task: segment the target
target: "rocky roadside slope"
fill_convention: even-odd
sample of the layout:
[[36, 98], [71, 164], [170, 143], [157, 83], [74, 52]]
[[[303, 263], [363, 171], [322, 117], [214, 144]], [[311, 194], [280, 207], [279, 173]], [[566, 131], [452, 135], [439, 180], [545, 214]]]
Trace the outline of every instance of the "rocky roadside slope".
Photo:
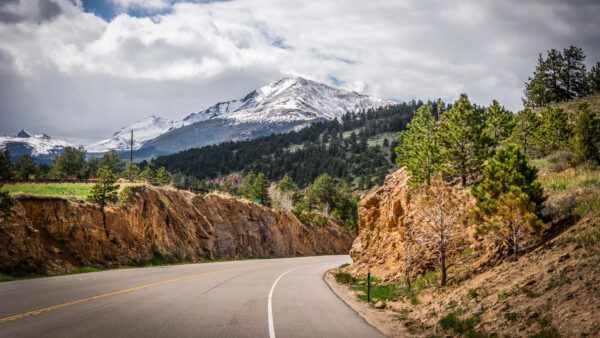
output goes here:
[[[359, 313], [388, 336], [441, 337], [448, 336], [499, 337], [596, 337], [600, 336], [600, 216], [589, 214], [578, 219], [549, 224], [540, 241], [516, 262], [508, 258], [504, 248], [472, 233], [465, 233], [465, 256], [461, 264], [450, 273], [457, 277], [446, 287], [437, 287], [435, 280], [423, 282], [424, 287], [418, 288], [414, 297], [399, 295], [398, 299], [380, 302], [376, 298], [369, 307], [365, 302], [355, 305], [358, 293], [337, 293], [349, 303], [354, 305]], [[351, 252], [354, 263], [342, 270], [364, 279], [367, 269], [382, 280], [379, 285], [394, 284], [401, 288], [404, 275], [401, 238], [397, 231], [410, 220], [410, 209], [419, 207], [411, 204], [406, 185], [407, 176], [403, 169], [387, 177], [383, 187], [359, 203], [359, 235], [354, 242]], [[420, 264], [420, 271], [427, 271], [428, 261]], [[442, 320], [452, 328], [442, 329]], [[331, 275], [328, 280], [330, 284], [335, 280]], [[357, 284], [349, 289], [359, 289]]]
[[91, 203], [57, 198], [26, 196], [17, 197], [11, 217], [0, 219], [0, 273], [13, 274], [50, 274], [66, 272], [83, 266], [112, 267], [137, 264], [158, 257], [172, 261], [200, 261], [210, 259], [228, 259], [262, 257], [285, 257], [301, 255], [340, 254], [348, 252], [354, 236], [343, 231], [341, 227], [332, 222], [322, 228], [304, 224], [291, 213], [284, 211], [280, 213], [263, 206], [240, 200], [212, 195], [202, 196], [174, 189], [148, 186], [132, 187], [137, 202], [126, 209], [118, 204], [105, 207], [106, 229], [104, 227], [100, 207]]

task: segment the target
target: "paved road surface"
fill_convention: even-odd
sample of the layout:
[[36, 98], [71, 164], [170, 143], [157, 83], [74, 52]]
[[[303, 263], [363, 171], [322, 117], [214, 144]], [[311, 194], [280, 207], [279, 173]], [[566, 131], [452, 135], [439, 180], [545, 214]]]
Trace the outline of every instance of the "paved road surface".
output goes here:
[[324, 272], [351, 260], [347, 255], [240, 261], [118, 270], [0, 283], [0, 337], [245, 337], [378, 337], [379, 333], [334, 295], [322, 279]]

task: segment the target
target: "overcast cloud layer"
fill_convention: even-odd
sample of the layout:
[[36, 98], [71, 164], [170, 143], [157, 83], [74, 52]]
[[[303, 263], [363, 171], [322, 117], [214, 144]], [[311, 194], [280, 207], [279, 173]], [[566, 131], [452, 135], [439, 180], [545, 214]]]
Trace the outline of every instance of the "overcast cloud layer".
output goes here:
[[534, 68], [538, 52], [573, 44], [583, 48], [588, 58], [588, 67], [600, 59], [600, 1], [357, 1], [293, 0], [279, 1], [237, 0], [228, 2], [174, 3], [164, 0], [112, 0], [109, 4], [118, 15], [106, 19], [87, 12], [80, 1], [60, 0], [2, 0], [0, 7], [0, 134], [13, 134], [22, 128], [38, 133], [42, 132], [77, 143], [85, 143], [109, 137], [117, 129], [151, 115], [177, 119], [217, 102], [241, 97], [251, 90], [285, 76], [299, 75], [332, 85], [385, 98], [401, 100], [442, 98], [450, 101], [466, 91], [474, 102], [487, 105], [495, 98], [512, 110], [520, 110], [523, 84]]

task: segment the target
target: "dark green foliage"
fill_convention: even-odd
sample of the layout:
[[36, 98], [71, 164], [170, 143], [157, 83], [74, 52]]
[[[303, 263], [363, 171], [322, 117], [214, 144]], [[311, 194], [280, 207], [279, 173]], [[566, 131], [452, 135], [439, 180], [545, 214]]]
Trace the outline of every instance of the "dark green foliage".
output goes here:
[[84, 178], [89, 176], [91, 174], [96, 175], [98, 170], [100, 166], [99, 165], [100, 161], [98, 158], [94, 157], [90, 157], [87, 161], [85, 167], [84, 174]]
[[297, 186], [294, 182], [290, 177], [290, 176], [286, 174], [278, 183], [278, 187], [281, 191], [286, 192], [293, 192], [297, 190], [298, 188]]
[[492, 105], [487, 108], [484, 112], [484, 119], [485, 123], [484, 130], [485, 136], [491, 141], [491, 145], [495, 147], [502, 144], [512, 133], [515, 123], [513, 114], [508, 111], [495, 100], [493, 100]]
[[122, 191], [118, 194], [118, 198], [121, 205], [122, 206], [126, 208], [132, 205], [136, 202], [136, 198], [132, 191], [131, 187], [126, 187], [122, 189]]
[[98, 179], [97, 183], [93, 186], [88, 197], [87, 196], [88, 201], [96, 203], [103, 207], [107, 204], [113, 202], [117, 200], [117, 193], [119, 186], [114, 184], [116, 182], [117, 176], [106, 166], [99, 169], [98, 174]]
[[408, 125], [407, 130], [403, 131], [398, 134], [398, 145], [395, 149], [397, 155], [396, 162], [399, 166], [403, 166], [411, 173], [410, 184], [413, 186], [417, 186], [424, 182], [429, 183], [432, 177], [441, 167], [441, 159], [439, 149], [437, 136], [438, 132], [438, 127], [436, 119], [433, 115], [433, 108], [431, 104], [420, 106], [414, 117]]
[[149, 183], [154, 183], [156, 182], [156, 178], [157, 172], [156, 174], [155, 166], [153, 162], [150, 162], [146, 164], [146, 166], [140, 175], [140, 178], [145, 181]]
[[472, 188], [472, 193], [477, 199], [477, 207], [485, 214], [489, 215], [497, 213], [499, 208], [502, 197], [509, 193], [511, 186], [517, 187], [528, 196], [535, 205], [536, 214], [540, 214], [544, 200], [543, 190], [540, 184], [537, 180], [537, 168], [529, 164], [529, 160], [528, 156], [520, 151], [517, 146], [510, 144], [497, 150], [495, 155], [490, 159], [484, 170], [485, 176], [484, 180], [478, 185]]
[[335, 277], [337, 282], [345, 284], [354, 283], [356, 282], [356, 280], [351, 274], [338, 271], [337, 273], [336, 271]]
[[13, 178], [14, 174], [12, 165], [10, 161], [10, 153], [8, 149], [3, 150], [5, 151], [0, 152], [0, 180], [8, 180]]
[[593, 68], [589, 75], [586, 71], [585, 60], [585, 56], [582, 49], [571, 45], [569, 48], [565, 48], [561, 51], [554, 49], [547, 52], [547, 57], [544, 59], [541, 53], [539, 56], [538, 63], [532, 77], [529, 77], [524, 91], [525, 97], [523, 100], [525, 106], [533, 108], [542, 107], [550, 104], [569, 100], [587, 95], [593, 90], [597, 90], [598, 70]]
[[587, 160], [591, 160], [600, 163], [600, 118], [599, 114], [590, 110], [589, 102], [584, 102], [579, 104], [578, 109], [576, 113], [574, 129], [573, 150], [575, 156], [574, 161], [576, 163], [580, 163]]
[[36, 171], [36, 167], [34, 161], [32, 157], [28, 155], [23, 155], [17, 160], [15, 164], [16, 178], [20, 180], [28, 180], [30, 176], [35, 175]]
[[124, 171], [122, 172], [121, 177], [125, 178], [131, 181], [135, 181], [136, 180], [140, 177], [141, 171], [140, 169], [135, 163], [131, 162], [127, 162], [126, 166]]
[[242, 185], [238, 190], [238, 192], [241, 196], [251, 200], [259, 200], [261, 204], [266, 205], [270, 205], [270, 199], [268, 191], [269, 183], [264, 173], [260, 173], [256, 175], [251, 172], [244, 178]]
[[539, 147], [540, 141], [540, 131], [542, 122], [540, 117], [528, 107], [523, 110], [518, 112], [515, 118], [515, 126], [511, 136], [510, 141], [520, 146], [525, 154], [533, 154]]
[[592, 67], [590, 72], [589, 75], [590, 87], [591, 91], [596, 92], [594, 93], [600, 92], [600, 62], [597, 62], [595, 66]]
[[80, 178], [85, 178], [86, 170], [86, 150], [82, 147], [77, 148], [71, 147], [66, 147], [62, 153], [54, 158], [54, 166], [51, 172], [51, 176], [55, 178], [61, 178], [66, 175], [76, 175]]
[[110, 150], [103, 155], [98, 164], [98, 167], [107, 167], [114, 173], [119, 173], [123, 170], [125, 163], [121, 154], [114, 150]]
[[559, 107], [554, 107], [550, 106], [541, 111], [541, 139], [542, 141], [540, 145], [544, 152], [545, 153], [567, 147], [572, 136], [572, 130], [570, 125], [568, 112]]
[[338, 193], [335, 186], [335, 182], [332, 177], [325, 173], [319, 176], [311, 186], [307, 190], [306, 194], [306, 198], [311, 201], [311, 204], [316, 204], [320, 206], [324, 214], [327, 216], [329, 215], [329, 210], [334, 206], [336, 201], [338, 198]]
[[473, 329], [476, 324], [480, 319], [476, 316], [468, 318], [464, 320], [461, 320], [456, 312], [451, 312], [447, 314], [447, 315], [440, 319], [439, 323], [441, 327], [445, 330], [453, 331], [455, 333], [459, 334], [463, 334], [468, 331]]
[[14, 200], [10, 195], [8, 191], [2, 191], [3, 184], [0, 184], [0, 216], [7, 216], [10, 214], [12, 207], [14, 204]]
[[170, 184], [171, 182], [171, 176], [166, 170], [164, 166], [162, 168], [161, 166], [157, 172], [156, 171], [155, 183], [164, 184]]
[[466, 94], [461, 94], [460, 98], [455, 102], [452, 109], [444, 111], [440, 123], [438, 137], [443, 164], [442, 169], [448, 177], [459, 176], [464, 187], [467, 182], [467, 178], [472, 175], [480, 173], [484, 162], [488, 155], [488, 150], [490, 142], [485, 136], [483, 114], [480, 110], [472, 106]]
[[[359, 113], [348, 113], [341, 120], [327, 121], [313, 124], [301, 130], [283, 134], [276, 134], [245, 141], [230, 142], [193, 149], [155, 159], [154, 163], [159, 166], [165, 166], [168, 171], [177, 172], [200, 179], [211, 179], [234, 172], [263, 172], [272, 181], [278, 181], [287, 174], [299, 187], [305, 187], [316, 179], [321, 173], [327, 173], [332, 177], [344, 181], [353, 186], [368, 189], [381, 180], [396, 165], [390, 155], [396, 146], [395, 142], [389, 142], [390, 146], [386, 149], [379, 146], [368, 146], [367, 138], [387, 132], [397, 132], [403, 130], [413, 113], [422, 103], [414, 102], [400, 104]], [[354, 131], [353, 137], [349, 134]]]

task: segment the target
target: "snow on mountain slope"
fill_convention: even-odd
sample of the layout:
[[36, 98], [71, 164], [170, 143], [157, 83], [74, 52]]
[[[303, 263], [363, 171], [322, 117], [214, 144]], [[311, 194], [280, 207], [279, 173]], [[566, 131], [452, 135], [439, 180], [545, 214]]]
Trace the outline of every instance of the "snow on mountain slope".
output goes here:
[[287, 122], [323, 118], [329, 120], [342, 117], [346, 112], [353, 112], [386, 105], [392, 102], [361, 94], [331, 87], [324, 84], [305, 79], [300, 77], [294, 78], [285, 78], [277, 82], [265, 86], [254, 92], [251, 98], [241, 106], [239, 110], [222, 116], [237, 123], [257, 122], [262, 123]]
[[86, 150], [90, 153], [103, 153], [110, 150], [125, 151], [130, 150], [131, 129], [134, 133], [134, 150], [139, 149], [145, 142], [180, 126], [182, 122], [176, 122], [158, 117], [152, 116], [143, 120], [127, 126], [114, 133], [112, 137], [86, 146]]
[[46, 161], [50, 161], [55, 155], [61, 153], [66, 146], [71, 146], [73, 145], [65, 141], [53, 138], [45, 134], [33, 135], [23, 130], [22, 130], [15, 136], [0, 136], [0, 150], [8, 149], [11, 155], [11, 159], [14, 160], [24, 155], [29, 155], [35, 158], [42, 158]]
[[[163, 146], [169, 152], [182, 150], [188, 147], [205, 145], [207, 141], [202, 135], [220, 135], [211, 140], [216, 143], [232, 139], [239, 139], [257, 137], [271, 131], [284, 132], [289, 128], [296, 130], [308, 125], [313, 121], [338, 119], [347, 112], [354, 112], [387, 105], [393, 102], [357, 93], [331, 87], [324, 84], [298, 77], [281, 79], [251, 92], [241, 99], [218, 103], [208, 108], [191, 114], [179, 121], [172, 121], [153, 116], [145, 120], [123, 128], [117, 132], [109, 139], [92, 144], [86, 147], [89, 153], [101, 153], [113, 149], [120, 151], [129, 150], [130, 130], [134, 129], [134, 149]], [[232, 128], [243, 123], [244, 127]], [[218, 130], [203, 130], [210, 127]], [[190, 132], [192, 125], [195, 132]]]

